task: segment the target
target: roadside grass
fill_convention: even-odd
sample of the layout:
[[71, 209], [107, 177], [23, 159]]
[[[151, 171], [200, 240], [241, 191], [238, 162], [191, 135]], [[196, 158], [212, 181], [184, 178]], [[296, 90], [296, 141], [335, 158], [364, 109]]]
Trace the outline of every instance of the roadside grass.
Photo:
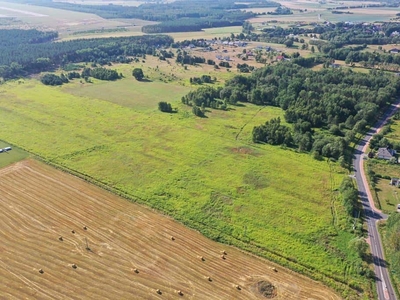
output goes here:
[[[349, 282], [368, 293], [369, 287], [367, 280], [358, 275], [353, 251], [346, 246], [353, 235], [345, 232], [350, 226], [336, 191], [331, 190], [332, 185], [336, 190], [345, 174], [340, 167], [334, 165], [331, 174], [328, 162], [315, 160], [308, 154], [297, 153], [290, 149], [251, 143], [251, 129], [273, 117], [280, 116], [283, 120], [283, 111], [277, 108], [263, 108], [247, 104], [231, 108], [230, 112], [214, 110], [207, 113], [207, 118], [195, 118], [190, 112], [190, 108], [180, 104], [179, 98], [173, 104], [180, 110], [175, 114], [160, 113], [157, 109], [142, 111], [89, 97], [80, 97], [66, 93], [63, 87], [48, 87], [31, 78], [22, 84], [10, 82], [1, 85], [0, 116], [3, 127], [0, 138], [39, 155], [48, 161], [87, 175], [126, 193], [140, 202], [162, 211], [215, 240], [249, 248], [256, 253], [274, 259], [316, 279], [323, 280], [326, 275], [344, 282]], [[106, 88], [110, 96], [122, 87], [115, 83]], [[101, 83], [93, 83], [101, 88]]]
[[386, 225], [386, 221], [379, 223], [378, 228], [380, 234], [382, 238], [383, 247], [386, 260], [389, 262], [389, 274], [391, 278], [391, 280], [394, 286], [394, 290], [398, 298], [399, 296], [400, 298], [400, 292], [399, 294], [400, 288], [400, 275], [390, 268], [390, 261], [392, 258], [393, 254], [395, 254], [391, 247], [389, 246], [389, 242], [387, 237], [386, 236], [387, 230]]
[[[12, 146], [12, 150], [7, 152], [4, 152], [0, 153], [0, 168], [2, 168], [11, 164], [19, 161], [24, 159], [28, 157], [28, 153], [22, 150], [17, 147]], [[11, 146], [10, 144], [2, 141], [0, 141], [0, 148], [3, 148]]]

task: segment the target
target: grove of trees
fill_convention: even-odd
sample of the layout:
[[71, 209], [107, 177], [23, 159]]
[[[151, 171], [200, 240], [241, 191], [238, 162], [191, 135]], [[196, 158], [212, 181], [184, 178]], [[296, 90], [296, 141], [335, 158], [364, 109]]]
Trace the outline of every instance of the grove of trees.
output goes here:
[[0, 30], [0, 41], [4, 41], [0, 46], [0, 77], [7, 79], [14, 78], [44, 71], [50, 71], [58, 67], [78, 62], [88, 62], [103, 65], [109, 64], [115, 62], [126, 63], [133, 60], [127, 56], [141, 56], [155, 53], [159, 47], [168, 46], [174, 41], [171, 37], [163, 35], [158, 35], [129, 37], [87, 39], [75, 40], [59, 42], [51, 42], [57, 37], [57, 33], [45, 33], [35, 30], [5, 30]]
[[163, 101], [158, 103], [158, 109], [162, 112], [169, 112], [169, 113], [173, 112], [173, 110], [171, 104], [167, 102], [163, 102]]
[[200, 107], [221, 108], [225, 103], [234, 105], [239, 102], [248, 102], [258, 105], [265, 105], [278, 106], [285, 111], [284, 120], [292, 126], [281, 125], [281, 119], [274, 119], [255, 127], [253, 131], [253, 141], [274, 144], [283, 144], [297, 148], [303, 151], [311, 151], [317, 156], [324, 156], [338, 159], [345, 155], [348, 146], [358, 132], [362, 132], [366, 125], [373, 123], [381, 112], [400, 94], [400, 78], [372, 69], [368, 75], [354, 72], [350, 69], [338, 69], [328, 68], [318, 71], [314, 71], [300, 66], [293, 62], [283, 62], [274, 66], [269, 66], [256, 70], [249, 76], [238, 75], [226, 82], [225, 86], [221, 88], [205, 87], [191, 92], [182, 98], [182, 102], [189, 105]]
[[132, 75], [136, 80], [140, 81], [144, 78], [144, 74], [141, 68], [135, 68], [134, 70], [133, 68]]

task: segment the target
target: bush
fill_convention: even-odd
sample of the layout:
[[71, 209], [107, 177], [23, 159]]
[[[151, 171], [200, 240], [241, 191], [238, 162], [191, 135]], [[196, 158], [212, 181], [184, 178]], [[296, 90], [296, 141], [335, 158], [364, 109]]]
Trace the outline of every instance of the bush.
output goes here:
[[140, 81], [144, 78], [144, 74], [141, 68], [135, 68], [132, 72], [133, 78], [134, 76], [136, 80]]
[[173, 112], [173, 110], [171, 104], [166, 102], [159, 102], [158, 105], [158, 109], [162, 112]]
[[64, 83], [68, 83], [68, 80], [63, 73], [61, 76], [58, 76], [54, 74], [46, 74], [41, 78], [41, 82], [46, 85], [53, 85], [51, 86], [61, 85]]

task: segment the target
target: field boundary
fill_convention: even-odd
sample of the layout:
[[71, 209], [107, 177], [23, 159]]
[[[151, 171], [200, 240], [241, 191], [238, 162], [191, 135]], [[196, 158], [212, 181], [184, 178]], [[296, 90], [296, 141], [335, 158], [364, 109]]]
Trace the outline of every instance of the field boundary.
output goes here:
[[[341, 294], [345, 291], [355, 295], [364, 291], [361, 288], [348, 283], [345, 279], [340, 279], [335, 276], [323, 273], [317, 270], [313, 267], [302, 264], [293, 259], [282, 255], [257, 244], [253, 242], [246, 242], [231, 236], [222, 233], [209, 227], [205, 223], [193, 222], [194, 226], [188, 226], [180, 217], [173, 217], [157, 209], [140, 197], [128, 193], [118, 188], [112, 187], [89, 175], [69, 168], [63, 165], [54, 162], [46, 158], [17, 145], [1, 140], [26, 152], [32, 155], [32, 158], [42, 162], [56, 169], [66, 173], [72, 175], [111, 193], [126, 199], [132, 202], [141, 204], [154, 211], [170, 218], [178, 222], [184, 226], [199, 232], [204, 236], [214, 241], [232, 246], [245, 253], [259, 258], [260, 259], [265, 259], [280, 266], [290, 269], [292, 271], [326, 285]], [[211, 236], [218, 237], [213, 239]]]

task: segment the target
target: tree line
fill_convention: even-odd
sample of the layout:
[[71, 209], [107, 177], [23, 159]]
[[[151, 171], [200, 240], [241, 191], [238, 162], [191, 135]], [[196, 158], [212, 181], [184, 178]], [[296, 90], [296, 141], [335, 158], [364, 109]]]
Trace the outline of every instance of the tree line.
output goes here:
[[[157, 35], [134, 37], [102, 38], [96, 39], [87, 39], [58, 42], [51, 42], [56, 34], [46, 35], [39, 31], [11, 30], [0, 30], [0, 41], [13, 41], [9, 44], [5, 43], [0, 43], [0, 76], [5, 79], [14, 78], [44, 71], [48, 71], [71, 63], [82, 62], [88, 62], [103, 65], [116, 62], [127, 63], [133, 59], [127, 56], [141, 56], [155, 53], [158, 48], [168, 46], [174, 41], [171, 37], [163, 35]], [[31, 43], [34, 41], [43, 40], [45, 35], [47, 38], [45, 42], [39, 42]]]
[[46, 74], [41, 77], [41, 82], [46, 85], [50, 85], [54, 86], [59, 85], [66, 83], [75, 78], [84, 78], [86, 82], [89, 82], [89, 76], [101, 80], [108, 80], [110, 81], [120, 79], [122, 76], [115, 70], [113, 70], [102, 67], [91, 68], [85, 67], [81, 73], [73, 71], [66, 74], [62, 73], [58, 75], [52, 73]]

